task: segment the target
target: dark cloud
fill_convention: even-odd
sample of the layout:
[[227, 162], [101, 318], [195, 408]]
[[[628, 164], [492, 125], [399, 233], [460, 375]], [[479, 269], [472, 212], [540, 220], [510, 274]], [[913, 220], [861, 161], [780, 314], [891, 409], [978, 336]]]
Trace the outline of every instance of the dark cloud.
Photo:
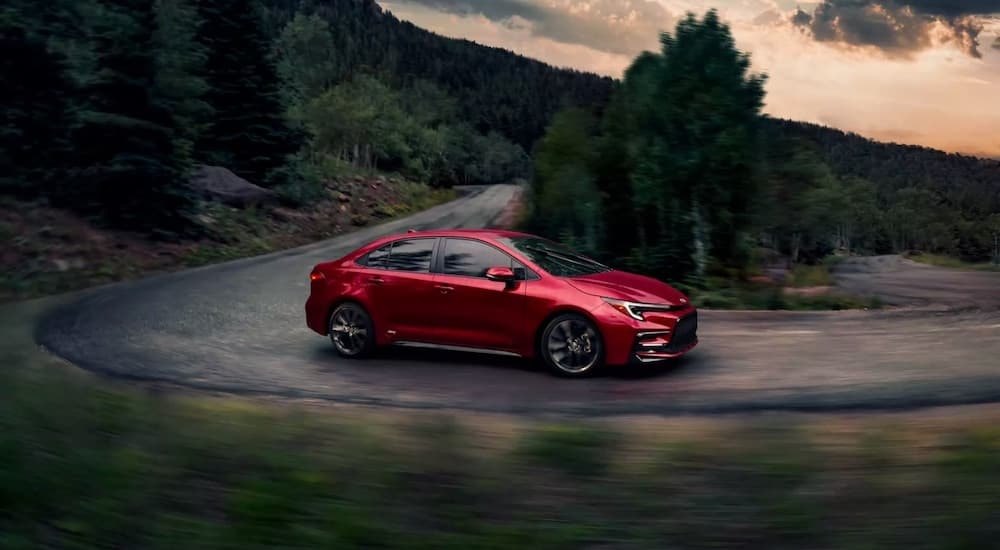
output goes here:
[[792, 23], [797, 26], [806, 27], [810, 25], [812, 21], [812, 16], [808, 13], [802, 10], [797, 8], [791, 19]]
[[511, 28], [523, 28], [535, 35], [566, 43], [583, 45], [602, 51], [619, 54], [633, 55], [644, 50], [658, 47], [660, 32], [673, 28], [676, 19], [660, 4], [653, 0], [393, 0], [397, 3], [418, 4], [438, 11], [465, 16], [479, 15]]
[[792, 15], [792, 22], [811, 33], [816, 40], [852, 45], [877, 47], [890, 55], [905, 57], [942, 41], [955, 43], [970, 56], [981, 57], [978, 40], [982, 27], [980, 16], [1000, 12], [1000, 0], [824, 0], [811, 15], [799, 9]]

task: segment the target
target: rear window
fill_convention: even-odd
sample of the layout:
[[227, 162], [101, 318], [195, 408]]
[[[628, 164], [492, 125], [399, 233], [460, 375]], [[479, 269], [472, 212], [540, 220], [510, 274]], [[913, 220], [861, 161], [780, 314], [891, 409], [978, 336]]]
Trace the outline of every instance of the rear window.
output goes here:
[[392, 243], [389, 243], [367, 254], [358, 260], [358, 264], [372, 268], [381, 269], [386, 269], [392, 245]]
[[430, 266], [436, 238], [423, 238], [421, 239], [405, 239], [392, 242], [372, 251], [358, 259], [356, 263], [370, 268], [409, 272], [430, 272]]

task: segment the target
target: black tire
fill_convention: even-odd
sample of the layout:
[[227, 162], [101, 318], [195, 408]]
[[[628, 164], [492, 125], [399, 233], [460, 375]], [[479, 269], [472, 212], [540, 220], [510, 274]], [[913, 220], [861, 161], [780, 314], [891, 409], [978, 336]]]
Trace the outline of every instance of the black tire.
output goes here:
[[603, 367], [605, 353], [602, 336], [594, 323], [583, 315], [572, 313], [557, 315], [546, 324], [539, 341], [539, 355], [547, 367], [555, 374], [566, 377], [584, 377]]
[[332, 312], [328, 321], [329, 334], [331, 341], [339, 355], [346, 358], [362, 358], [370, 356], [374, 352], [375, 344], [375, 334], [374, 323], [365, 308], [354, 302], [346, 302], [337, 306]]

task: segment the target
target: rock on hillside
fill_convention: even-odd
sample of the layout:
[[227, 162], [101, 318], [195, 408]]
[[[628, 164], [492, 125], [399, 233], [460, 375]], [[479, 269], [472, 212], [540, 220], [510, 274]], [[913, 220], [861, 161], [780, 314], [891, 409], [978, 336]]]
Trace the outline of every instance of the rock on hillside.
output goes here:
[[188, 185], [203, 198], [210, 201], [218, 202], [235, 207], [242, 208], [276, 201], [276, 196], [274, 192], [243, 179], [224, 167], [212, 166], [200, 166], [193, 172]]

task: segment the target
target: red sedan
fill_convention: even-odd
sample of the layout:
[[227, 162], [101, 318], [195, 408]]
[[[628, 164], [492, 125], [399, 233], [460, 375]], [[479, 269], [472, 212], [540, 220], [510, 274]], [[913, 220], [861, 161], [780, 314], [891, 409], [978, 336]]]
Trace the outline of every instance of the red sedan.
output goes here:
[[697, 312], [682, 293], [662, 281], [613, 269], [547, 239], [522, 233], [494, 230], [446, 230], [413, 232], [382, 238], [334, 261], [317, 264], [311, 273], [311, 291], [305, 307], [308, 327], [322, 335], [329, 335], [338, 353], [345, 357], [363, 357], [382, 345], [414, 345], [476, 351], [490, 351], [543, 360], [556, 374], [582, 376], [604, 364], [615, 365], [659, 361], [682, 356], [697, 344]]

